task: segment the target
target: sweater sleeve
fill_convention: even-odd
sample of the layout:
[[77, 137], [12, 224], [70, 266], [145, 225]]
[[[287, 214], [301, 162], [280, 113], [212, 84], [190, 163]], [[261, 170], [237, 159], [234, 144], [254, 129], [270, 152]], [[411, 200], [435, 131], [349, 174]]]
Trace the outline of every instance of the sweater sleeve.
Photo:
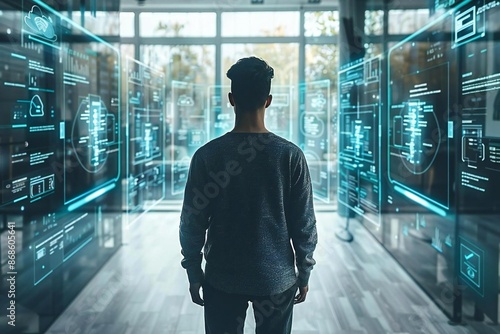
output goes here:
[[290, 205], [291, 211], [289, 215], [290, 220], [288, 224], [296, 258], [296, 264], [298, 271], [298, 286], [301, 287], [308, 285], [311, 270], [316, 263], [313, 257], [313, 253], [316, 247], [318, 237], [317, 235], [316, 222], [313, 205], [313, 197], [311, 181], [309, 171], [306, 160], [301, 150], [300, 151], [292, 174]]
[[205, 243], [205, 237], [209, 224], [209, 217], [210, 201], [202, 192], [206, 183], [206, 171], [203, 162], [196, 153], [191, 162], [187, 180], [180, 220], [179, 235], [181, 247], [181, 253], [183, 257], [181, 264], [187, 271], [188, 278], [190, 283], [201, 283], [203, 280], [203, 272], [201, 267], [202, 259], [202, 249]]

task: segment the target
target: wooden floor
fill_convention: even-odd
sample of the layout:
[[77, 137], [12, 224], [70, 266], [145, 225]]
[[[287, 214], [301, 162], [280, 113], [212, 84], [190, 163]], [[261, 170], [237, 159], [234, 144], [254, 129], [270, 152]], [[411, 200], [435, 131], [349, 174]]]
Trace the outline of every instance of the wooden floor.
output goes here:
[[[351, 225], [356, 240], [350, 244], [340, 242], [333, 234], [340, 227], [335, 213], [317, 212], [319, 241], [316, 255], [317, 265], [312, 273], [308, 297], [305, 303], [296, 306], [294, 310], [293, 334], [330, 334], [427, 333], [437, 334], [450, 333], [500, 333], [499, 328], [478, 324], [454, 327], [447, 324], [447, 319], [442, 313], [366, 230], [356, 222]], [[178, 213], [150, 213], [141, 221], [132, 226], [129, 240], [104, 267], [46, 333], [53, 334], [97, 334], [188, 333], [197, 334], [204, 333], [202, 308], [192, 303], [187, 290], [187, 277], [180, 265], [181, 258], [178, 237]], [[250, 306], [244, 333], [253, 333], [254, 325]]]

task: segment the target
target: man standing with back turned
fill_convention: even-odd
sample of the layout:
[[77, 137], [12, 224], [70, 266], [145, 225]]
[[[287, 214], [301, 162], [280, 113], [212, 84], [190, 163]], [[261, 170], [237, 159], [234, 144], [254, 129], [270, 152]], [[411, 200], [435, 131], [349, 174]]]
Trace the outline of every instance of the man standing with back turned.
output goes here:
[[[215, 334], [243, 333], [244, 324], [248, 302], [252, 302], [258, 334], [291, 333], [293, 304], [302, 303], [306, 298], [310, 273], [315, 263], [313, 254], [317, 241], [316, 224], [309, 171], [303, 153], [297, 146], [267, 130], [264, 124], [264, 111], [271, 103], [270, 89], [274, 71], [265, 61], [255, 57], [242, 58], [228, 70], [227, 75], [231, 82], [231, 92], [228, 97], [236, 116], [234, 129], [197, 150], [192, 159], [186, 186], [180, 224], [180, 239], [183, 257], [182, 265], [187, 271], [192, 301], [204, 307], [206, 333]], [[204, 274], [201, 266], [203, 257], [201, 250], [203, 246], [206, 262]], [[203, 287], [203, 300], [199, 294]], [[205, 233], [208, 228], [208, 234], [205, 242]]]

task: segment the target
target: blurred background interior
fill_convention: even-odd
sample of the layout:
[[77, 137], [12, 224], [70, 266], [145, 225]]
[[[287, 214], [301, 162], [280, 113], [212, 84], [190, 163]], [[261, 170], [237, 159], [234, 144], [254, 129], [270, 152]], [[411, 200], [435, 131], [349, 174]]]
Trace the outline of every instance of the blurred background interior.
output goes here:
[[[235, 115], [226, 98], [231, 84], [224, 73], [239, 58], [255, 55], [266, 60], [276, 70], [272, 85], [273, 102], [266, 112], [267, 129], [297, 144], [304, 152], [311, 172], [320, 239], [308, 303], [296, 307], [293, 333], [500, 333], [499, 327], [500, 142], [500, 3], [487, 0], [74, 0], [0, 0], [0, 220], [1, 310], [0, 333], [203, 333], [203, 312], [189, 300], [178, 240], [179, 215], [191, 156], [200, 146], [232, 129]], [[250, 332], [255, 324], [248, 320], [246, 329]]]

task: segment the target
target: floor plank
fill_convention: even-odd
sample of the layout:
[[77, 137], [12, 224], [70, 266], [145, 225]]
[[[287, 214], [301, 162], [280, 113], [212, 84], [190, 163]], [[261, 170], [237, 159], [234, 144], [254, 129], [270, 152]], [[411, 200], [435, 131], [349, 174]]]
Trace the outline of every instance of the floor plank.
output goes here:
[[[317, 212], [319, 241], [315, 256], [317, 263], [310, 280], [310, 291], [306, 302], [294, 307], [293, 334], [350, 334], [423, 333], [427, 334], [468, 333], [500, 333], [498, 326], [490, 326], [480, 323], [473, 323], [468, 326], [450, 326], [446, 317], [420, 289], [408, 275], [363, 227], [356, 223], [350, 225], [356, 240], [348, 245], [335, 238], [334, 233], [341, 225], [335, 212]], [[128, 232], [129, 240], [101, 270], [50, 328], [47, 334], [102, 334], [150, 334], [197, 334], [204, 333], [203, 309], [190, 301], [187, 277], [180, 264], [181, 257], [178, 239], [178, 212], [170, 213], [155, 212], [146, 215], [144, 219], [134, 224]], [[244, 333], [252, 333], [255, 327], [252, 310], [249, 306]]]

